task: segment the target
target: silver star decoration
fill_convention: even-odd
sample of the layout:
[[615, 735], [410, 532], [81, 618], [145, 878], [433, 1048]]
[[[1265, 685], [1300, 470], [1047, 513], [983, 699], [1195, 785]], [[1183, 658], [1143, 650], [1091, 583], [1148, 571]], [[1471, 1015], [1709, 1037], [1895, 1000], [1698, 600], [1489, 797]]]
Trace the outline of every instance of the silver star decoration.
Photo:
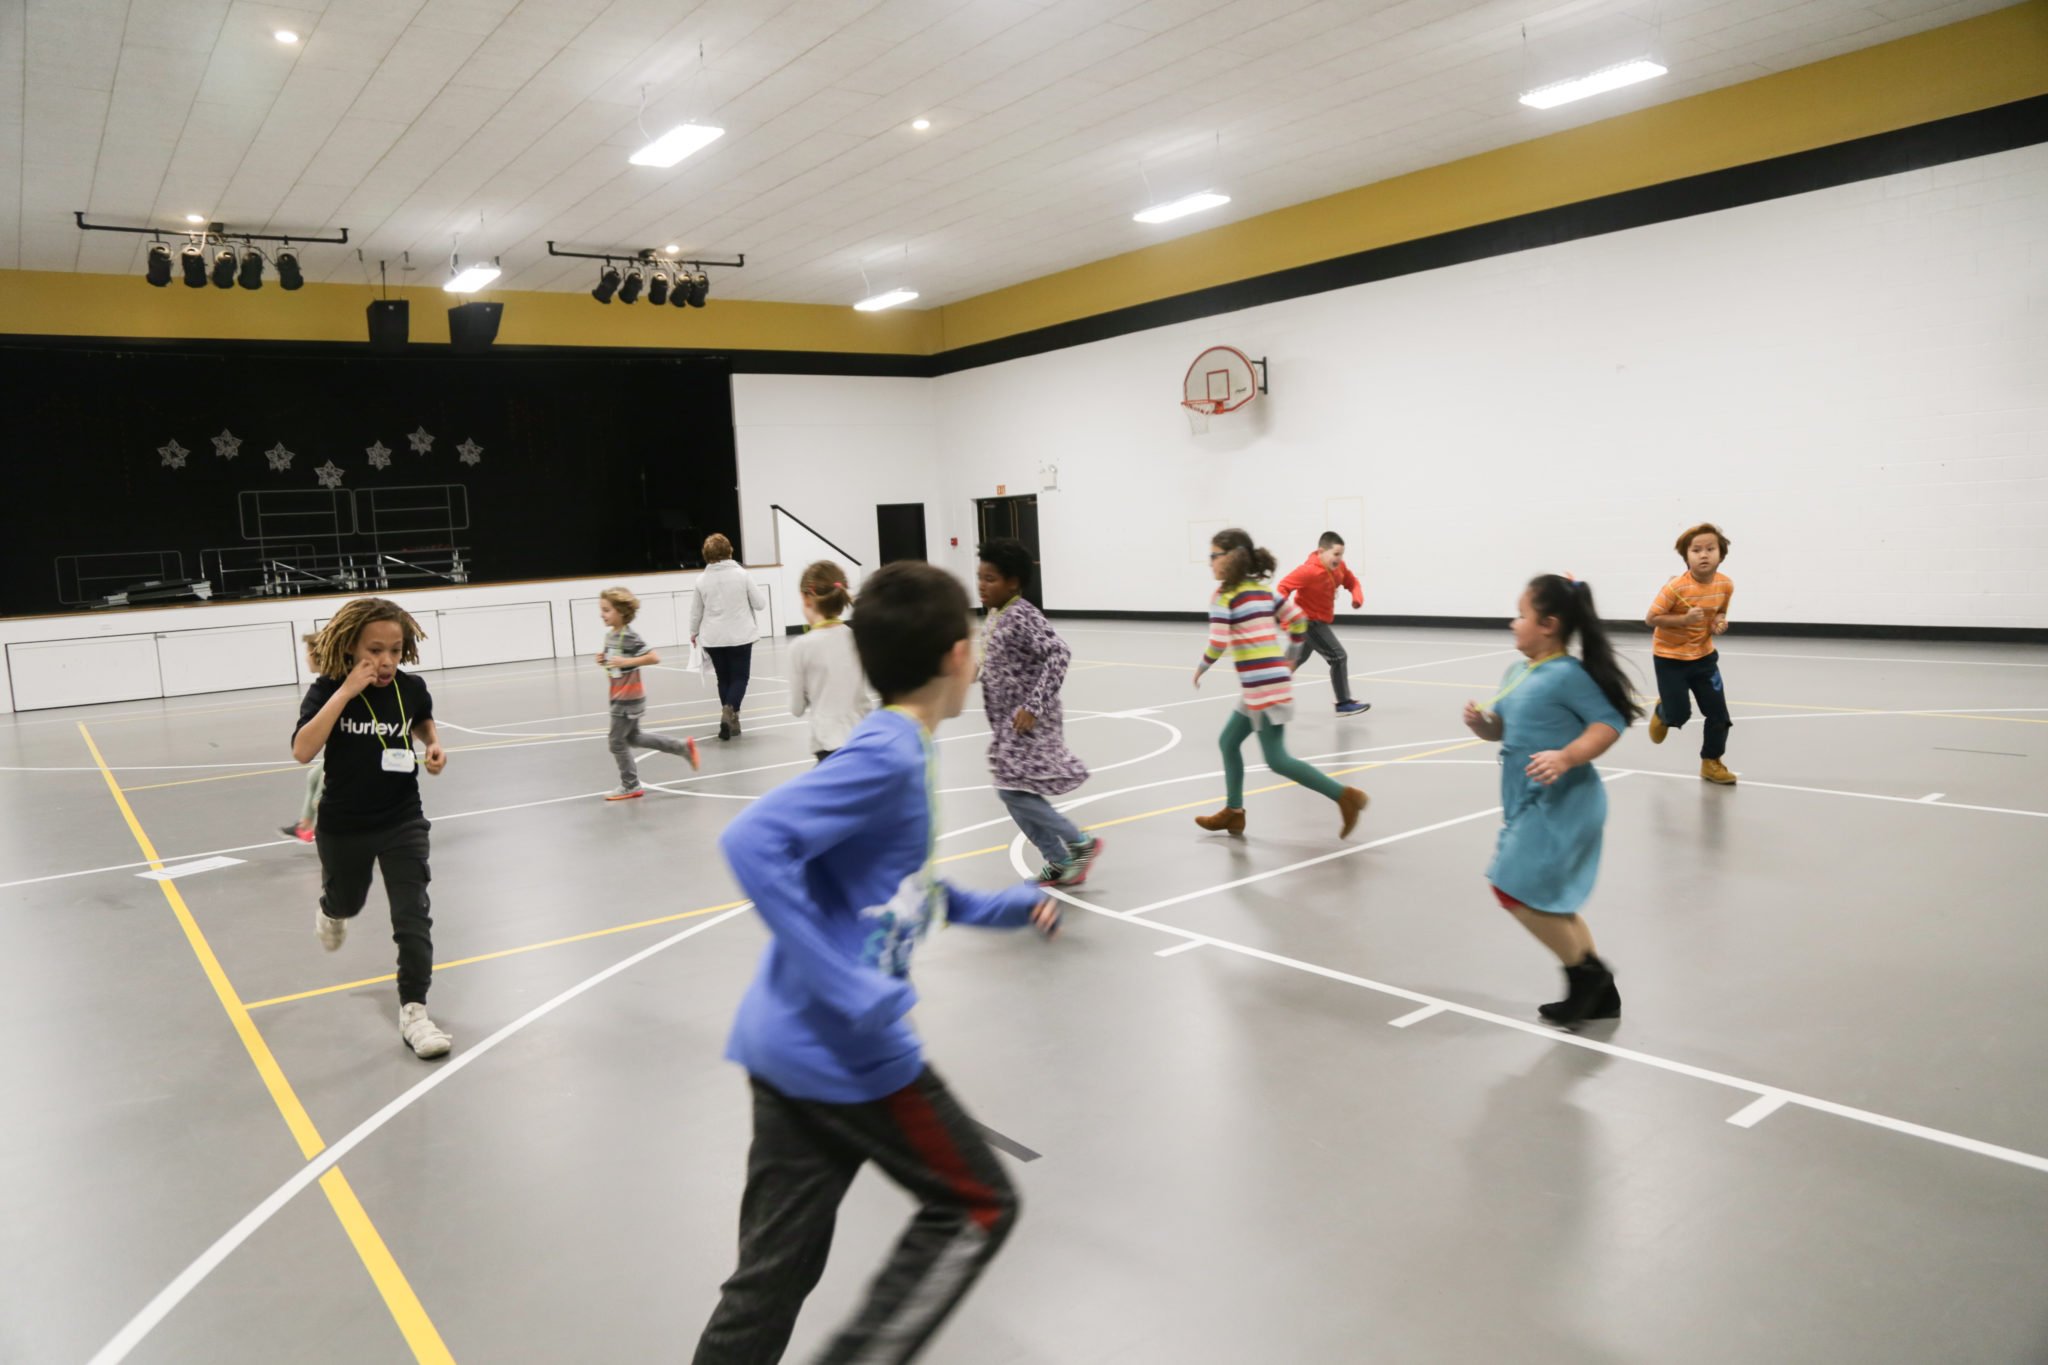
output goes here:
[[220, 458], [231, 460], [237, 457], [242, 439], [234, 436], [229, 429], [225, 429], [218, 437], [211, 438], [216, 454]]
[[465, 465], [472, 466], [480, 463], [482, 448], [468, 438], [457, 447], [460, 462]]
[[407, 437], [414, 454], [425, 454], [430, 452], [434, 439], [422, 426]]
[[321, 487], [331, 489], [340, 488], [344, 471], [330, 460], [314, 470]]
[[190, 453], [173, 438], [167, 445], [158, 448], [163, 466], [178, 469], [183, 468]]
[[273, 471], [287, 470], [291, 465], [295, 455], [280, 443], [263, 452]]
[[380, 441], [365, 449], [370, 466], [376, 469], [383, 469], [389, 467], [392, 462], [392, 452]]

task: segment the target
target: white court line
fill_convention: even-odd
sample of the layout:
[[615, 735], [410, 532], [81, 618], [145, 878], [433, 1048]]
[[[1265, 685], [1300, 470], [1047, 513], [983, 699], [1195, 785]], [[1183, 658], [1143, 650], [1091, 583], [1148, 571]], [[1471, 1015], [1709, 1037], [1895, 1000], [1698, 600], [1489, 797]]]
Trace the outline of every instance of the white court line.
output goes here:
[[137, 874], [141, 878], [162, 881], [169, 881], [188, 875], [244, 864], [245, 859], [223, 856], [217, 856], [193, 861], [167, 865], [157, 870], [148, 871]]
[[187, 1296], [234, 1251], [304, 1189], [408, 1107], [520, 1031], [603, 982], [674, 945], [746, 912], [750, 905], [741, 905], [684, 929], [613, 964], [546, 1001], [436, 1067], [424, 1078], [316, 1155], [190, 1263], [91, 1358], [91, 1365], [111, 1365], [124, 1359]]
[[1484, 809], [1357, 845], [1351, 845], [1329, 853], [1184, 894], [1159, 900], [1131, 910], [1107, 912], [1126, 918], [1136, 918], [1158, 910], [1338, 859], [1358, 854], [1449, 827], [1498, 814], [1502, 807], [1494, 805]]
[[[2041, 707], [1952, 707], [1933, 709], [1891, 710], [1873, 710], [1867, 709], [1832, 712], [1797, 712], [1762, 715], [1746, 715], [1734, 723], [1743, 724], [1764, 721], [1789, 720], [1808, 720], [1830, 718], [1871, 718], [1891, 716], [1916, 716], [1942, 718], [1953, 716], [1973, 717], [1981, 715], [2030, 714], [2048, 711]], [[1738, 705], [1767, 706], [1771, 703], [1738, 701]]]
[[1923, 797], [1919, 799], [1919, 803], [1924, 804], [1930, 804], [1938, 802], [1942, 800], [1944, 793], [1936, 792]]
[[[1558, 1045], [1577, 1047], [1763, 1097], [1770, 1097], [1878, 1128], [2048, 1174], [2048, 1156], [2034, 1154], [1629, 1048], [1544, 1025], [1535, 1024], [1418, 991], [1373, 980], [1247, 945], [1148, 919], [1133, 919], [1120, 912], [1091, 904], [1057, 887], [1046, 887], [1045, 894], [1104, 918], [1189, 940], [1287, 968], [1499, 1026]], [[1011, 846], [1011, 861], [1021, 875], [1030, 876], [1021, 857], [1022, 835]]]
[[1204, 942], [1198, 939], [1186, 942], [1157, 951], [1154, 955], [1162, 958], [1174, 956], [1204, 946]]
[[1789, 1096], [1780, 1092], [1769, 1092], [1761, 1096], [1725, 1120], [1735, 1126], [1747, 1129], [1753, 1127], [1787, 1103]]
[[1443, 1007], [1433, 1004], [1421, 1008], [1388, 1021], [1390, 1027], [1404, 1029], [1433, 1017], [1443, 1012]]

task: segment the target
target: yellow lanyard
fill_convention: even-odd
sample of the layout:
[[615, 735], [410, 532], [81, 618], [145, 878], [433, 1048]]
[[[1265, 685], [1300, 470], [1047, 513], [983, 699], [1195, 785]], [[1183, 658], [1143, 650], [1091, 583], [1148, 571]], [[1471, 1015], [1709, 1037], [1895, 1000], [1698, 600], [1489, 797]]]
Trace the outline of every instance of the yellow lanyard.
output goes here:
[[927, 856], [921, 872], [925, 881], [928, 921], [932, 928], [944, 927], [945, 921], [945, 902], [935, 874], [937, 826], [936, 752], [931, 737], [920, 720], [904, 706], [892, 704], [883, 709], [901, 714], [915, 725], [924, 752], [928, 823]]
[[[401, 718], [400, 733], [405, 742], [404, 747], [411, 748], [410, 737], [406, 732], [408, 724], [403, 704], [402, 689], [395, 673], [393, 683]], [[387, 749], [393, 747], [385, 741], [380, 722], [377, 717], [365, 691], [360, 695], [373, 721], [373, 731], [381, 747]]]
[[1541, 665], [1557, 658], [1566, 657], [1566, 652], [1561, 650], [1526, 663], [1518, 674], [1487, 704], [1485, 709], [1490, 710], [1506, 697], [1513, 692]]

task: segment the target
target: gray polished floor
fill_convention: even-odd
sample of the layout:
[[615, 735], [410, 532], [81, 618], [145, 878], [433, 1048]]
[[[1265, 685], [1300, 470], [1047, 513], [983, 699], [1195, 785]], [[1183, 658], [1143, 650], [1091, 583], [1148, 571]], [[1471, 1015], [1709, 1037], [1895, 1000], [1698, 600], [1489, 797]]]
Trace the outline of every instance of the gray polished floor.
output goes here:
[[[1078, 660], [1066, 692], [1074, 744], [1096, 771], [1075, 818], [1103, 826], [1109, 847], [1060, 941], [949, 931], [919, 955], [920, 1023], [934, 1060], [982, 1122], [1039, 1158], [1013, 1164], [1026, 1209], [1016, 1237], [927, 1357], [932, 1362], [2037, 1362], [2048, 1358], [2048, 895], [2048, 650], [1726, 638], [1736, 790], [1697, 781], [1694, 728], [1655, 748], [1639, 729], [1613, 750], [1606, 859], [1589, 918], [1626, 994], [1627, 1017], [1568, 1038], [1533, 1022], [1559, 975], [1485, 890], [1497, 773], [1456, 717], [1510, 662], [1505, 633], [1344, 630], [1369, 716], [1337, 722], [1315, 660], [1291, 746], [1373, 793], [1361, 832], [1340, 845], [1330, 805], [1255, 771], [1243, 843], [1202, 835], [1188, 818], [1219, 801], [1214, 735], [1230, 703], [1226, 678], [1191, 692], [1197, 626], [1062, 624]], [[232, 1362], [454, 1360], [476, 1362], [684, 1360], [729, 1265], [749, 1120], [744, 1080], [719, 1054], [761, 939], [713, 845], [731, 809], [809, 765], [801, 724], [784, 717], [781, 643], [762, 648], [744, 739], [707, 745], [703, 774], [650, 754], [642, 770], [669, 790], [609, 806], [602, 676], [568, 660], [430, 675], [452, 763], [425, 787], [434, 824], [435, 1016], [457, 1039], [449, 1060], [421, 1064], [399, 1042], [379, 892], [342, 952], [324, 955], [313, 938], [314, 852], [276, 836], [302, 790], [285, 752], [296, 697], [276, 690], [0, 718], [0, 954], [16, 972], [0, 1003], [0, 1359]], [[984, 782], [980, 716], [969, 713], [942, 747], [949, 875], [983, 886], [1016, 877], [1013, 831]], [[863, 1176], [789, 1358], [804, 1359], [858, 1295], [909, 1207], [885, 1180]], [[716, 720], [695, 677], [658, 672], [651, 720], [704, 733]], [[138, 832], [172, 866], [212, 854], [241, 860], [170, 883], [149, 881]], [[133, 829], [89, 747], [95, 744], [133, 811]], [[336, 1177], [306, 1160], [344, 1143]]]

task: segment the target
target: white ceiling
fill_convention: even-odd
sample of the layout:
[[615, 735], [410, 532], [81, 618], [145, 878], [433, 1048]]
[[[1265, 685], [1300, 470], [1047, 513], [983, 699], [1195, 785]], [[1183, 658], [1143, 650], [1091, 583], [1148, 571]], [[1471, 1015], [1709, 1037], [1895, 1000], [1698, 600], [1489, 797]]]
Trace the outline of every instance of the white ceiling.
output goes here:
[[[1860, 48], [1999, 8], [1999, 0], [1566, 0], [1546, 6], [1430, 0], [294, 0], [0, 0], [0, 267], [139, 273], [144, 239], [78, 232], [71, 215], [176, 228], [194, 211], [250, 232], [349, 229], [370, 264], [411, 252], [415, 283], [442, 280], [455, 233], [464, 258], [501, 255], [509, 289], [588, 289], [596, 264], [548, 258], [544, 242], [592, 250], [675, 244], [701, 254], [747, 253], [744, 272], [714, 272], [714, 296], [846, 304], [874, 288], [908, 284], [928, 307], [1423, 167]], [[1517, 104], [1521, 89], [1648, 53], [1672, 68], [1667, 78], [1544, 113]], [[648, 137], [686, 119], [724, 126], [727, 136], [669, 171], [632, 166], [625, 158]], [[1210, 187], [1234, 196], [1227, 208], [1160, 227], [1131, 222], [1136, 208]], [[307, 249], [309, 279], [364, 279], [352, 248]], [[305, 35], [295, 48], [273, 40], [280, 27]]]

